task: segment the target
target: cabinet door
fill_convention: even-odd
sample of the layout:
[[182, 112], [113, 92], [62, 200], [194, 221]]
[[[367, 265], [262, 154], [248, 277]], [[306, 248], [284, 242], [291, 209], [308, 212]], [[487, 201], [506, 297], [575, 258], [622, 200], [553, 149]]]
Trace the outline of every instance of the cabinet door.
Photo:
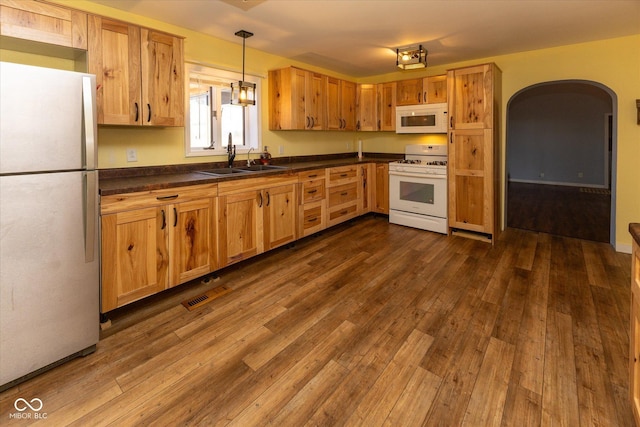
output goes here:
[[389, 214], [389, 165], [385, 163], [376, 165], [375, 182], [375, 204], [374, 211], [383, 214]]
[[360, 193], [358, 198], [359, 200], [359, 210], [361, 214], [367, 213], [372, 210], [373, 202], [373, 190], [372, 167], [371, 169], [372, 164], [358, 165], [359, 175]]
[[346, 81], [341, 81], [340, 101], [340, 105], [342, 124], [342, 130], [351, 131], [356, 130], [356, 92], [357, 86], [354, 82]]
[[340, 103], [340, 79], [332, 77], [326, 77], [326, 92], [327, 114], [327, 121], [326, 128], [329, 130], [340, 130], [342, 126]]
[[492, 67], [488, 64], [449, 71], [448, 85], [449, 99], [448, 113], [450, 118], [450, 128], [455, 129], [480, 129], [493, 127], [493, 108]]
[[438, 103], [447, 103], [447, 75], [440, 75], [438, 76], [434, 76], [428, 77], [423, 80], [423, 96], [424, 102], [429, 104]]
[[264, 249], [267, 250], [292, 242], [296, 239], [296, 211], [297, 207], [296, 198], [296, 185], [290, 184], [266, 189], [263, 191], [264, 205]]
[[215, 199], [207, 198], [173, 205], [171, 214], [172, 222], [169, 226], [171, 231], [170, 239], [171, 245], [171, 277], [170, 286], [174, 286], [207, 274], [216, 269], [216, 261], [215, 246], [216, 238], [214, 216]]
[[168, 284], [169, 255], [168, 248], [168, 213], [164, 207], [135, 210], [102, 216], [102, 278], [101, 282], [102, 290], [101, 312], [106, 312], [129, 303], [164, 290]]
[[449, 214], [449, 226], [489, 234], [493, 233], [493, 202], [494, 198], [491, 172], [493, 168], [492, 129], [480, 129], [478, 130], [458, 130], [450, 132], [449, 157]]
[[223, 267], [264, 252], [263, 225], [262, 208], [265, 202], [261, 191], [248, 191], [243, 193], [220, 196], [218, 200], [219, 206], [218, 228], [219, 238], [219, 266]]
[[374, 131], [378, 130], [378, 118], [377, 85], [373, 84], [359, 84], [357, 94], [357, 118], [356, 129], [359, 131]]
[[630, 338], [629, 361], [629, 367], [630, 381], [629, 385], [631, 405], [636, 424], [640, 426], [640, 247], [633, 241], [633, 247], [631, 281], [631, 298], [630, 321]]
[[142, 111], [140, 73], [140, 29], [135, 26], [101, 17], [90, 15], [88, 28], [89, 34], [88, 67], [90, 73], [96, 75], [98, 124], [127, 125], [142, 125]]
[[397, 82], [397, 92], [396, 105], [413, 105], [423, 103], [423, 99], [422, 78], [417, 79], [413, 79], [403, 80]]
[[378, 90], [378, 97], [379, 107], [378, 118], [379, 122], [378, 126], [378, 130], [383, 131], [396, 131], [396, 82], [377, 84]]
[[325, 102], [324, 95], [325, 77], [320, 74], [312, 72], [305, 72], [304, 76], [305, 88], [304, 104], [305, 110], [305, 128], [311, 130], [320, 130], [324, 129], [325, 115]]
[[142, 116], [144, 125], [169, 126], [184, 126], [184, 92], [183, 57], [183, 39], [143, 28], [141, 28], [141, 56], [143, 109]]
[[87, 50], [87, 14], [83, 12], [37, 1], [13, 0], [0, 0], [0, 14], [1, 20], [0, 35], [83, 50]]

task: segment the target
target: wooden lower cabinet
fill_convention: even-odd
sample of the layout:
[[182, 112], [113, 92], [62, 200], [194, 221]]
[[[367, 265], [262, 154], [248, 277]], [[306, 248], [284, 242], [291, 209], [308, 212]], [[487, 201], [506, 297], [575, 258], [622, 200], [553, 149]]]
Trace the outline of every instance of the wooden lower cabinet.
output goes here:
[[375, 204], [372, 209], [374, 212], [389, 215], [389, 167], [388, 163], [380, 163], [375, 165], [375, 185], [373, 185], [374, 195], [374, 202]]
[[217, 269], [215, 221], [215, 185], [200, 187], [196, 186], [181, 191], [167, 190], [103, 197], [101, 203], [102, 214], [101, 219], [102, 264], [101, 271], [101, 312], [107, 312], [168, 288], [204, 275]]
[[629, 357], [630, 381], [629, 386], [632, 411], [635, 419], [636, 425], [640, 426], [640, 247], [634, 240], [633, 245], [632, 263], [631, 282], [631, 299], [630, 322], [630, 346]]
[[336, 167], [326, 169], [327, 193], [327, 226], [329, 227], [356, 217], [360, 215], [362, 208], [362, 204], [361, 169], [359, 165], [354, 165], [350, 166]]
[[254, 256], [268, 250], [294, 241], [297, 237], [297, 177], [288, 177], [282, 178], [261, 178], [232, 181], [220, 184], [218, 229], [219, 239], [219, 256], [220, 268]]
[[326, 228], [326, 197], [325, 192], [326, 188], [325, 169], [309, 170], [298, 173], [299, 185], [299, 201], [298, 224], [298, 233], [299, 237], [304, 237], [318, 232]]

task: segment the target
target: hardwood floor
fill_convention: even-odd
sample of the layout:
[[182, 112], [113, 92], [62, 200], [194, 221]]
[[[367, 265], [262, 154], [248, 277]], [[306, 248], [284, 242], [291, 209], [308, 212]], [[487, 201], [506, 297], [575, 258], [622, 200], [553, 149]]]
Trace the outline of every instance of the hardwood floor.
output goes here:
[[611, 196], [608, 190], [593, 189], [570, 186], [545, 185], [526, 183], [509, 182], [507, 198], [507, 225], [510, 227], [608, 243], [610, 242], [610, 226]]
[[[630, 255], [615, 253], [611, 245], [513, 229], [506, 230], [494, 246], [462, 237], [451, 237], [389, 224], [385, 218], [368, 216], [299, 242], [293, 248], [282, 248], [221, 272], [221, 279], [207, 284], [181, 288], [112, 314], [113, 327], [106, 331], [94, 354], [70, 362], [0, 394], [0, 424], [24, 425], [25, 421], [10, 418], [17, 398], [43, 400], [44, 425], [129, 425], [425, 426], [493, 425], [516, 426], [633, 426], [628, 396], [628, 351]], [[234, 290], [191, 312], [179, 303], [203, 290], [224, 284]]]

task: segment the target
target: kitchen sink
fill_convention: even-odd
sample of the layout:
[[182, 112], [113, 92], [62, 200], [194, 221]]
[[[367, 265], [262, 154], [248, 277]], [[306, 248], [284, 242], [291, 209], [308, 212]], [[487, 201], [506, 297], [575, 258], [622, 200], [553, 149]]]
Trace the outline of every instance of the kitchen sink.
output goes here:
[[255, 172], [260, 171], [279, 170], [286, 169], [288, 168], [285, 166], [267, 165], [258, 164], [254, 165], [241, 167], [239, 167], [235, 169], [240, 169], [244, 171], [251, 171]]
[[240, 169], [238, 168], [214, 168], [216, 169], [211, 169], [200, 171], [198, 172], [213, 175], [224, 175], [237, 174], [241, 174], [249, 172], [250, 171]]

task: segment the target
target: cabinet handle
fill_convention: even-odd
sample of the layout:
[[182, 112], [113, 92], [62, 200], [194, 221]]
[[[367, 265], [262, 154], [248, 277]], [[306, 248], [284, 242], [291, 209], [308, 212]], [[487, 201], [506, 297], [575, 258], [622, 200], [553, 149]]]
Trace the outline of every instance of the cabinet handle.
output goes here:
[[342, 191], [341, 196], [345, 196], [348, 195], [348, 192], [343, 192]]
[[259, 195], [259, 207], [261, 208], [263, 205], [263, 199], [262, 192], [260, 192]]
[[450, 143], [453, 144], [453, 132], [450, 132]]
[[173, 200], [178, 198], [180, 196], [177, 194], [173, 195], [165, 196], [160, 196], [156, 197], [157, 200], [162, 201]]
[[318, 176], [317, 174], [312, 174], [314, 175], [308, 175], [308, 178], [314, 178]]
[[139, 119], [139, 106], [137, 102], [134, 103], [135, 107], [135, 120], [133, 121], [137, 122]]
[[177, 225], [178, 221], [178, 216], [176, 207], [173, 208], [174, 214], [174, 229]]
[[147, 122], [151, 122], [151, 119], [152, 113], [150, 104], [147, 104], [148, 110], [148, 118]]
[[347, 176], [346, 172], [345, 174], [341, 174], [340, 177], [345, 178], [343, 177], [347, 177]]
[[426, 90], [423, 94], [423, 102], [426, 103], [427, 103], [427, 94]]
[[360, 130], [360, 122], [358, 119], [356, 126], [356, 130]]
[[418, 91], [417, 96], [418, 103], [421, 103], [421, 93], [419, 92]]
[[306, 128], [310, 128], [310, 118], [308, 115], [306, 118]]
[[314, 222], [318, 220], [318, 218], [316, 217], [312, 217], [314, 218], [310, 218], [309, 217], [308, 222]]
[[166, 226], [166, 218], [165, 211], [163, 210], [161, 210], [162, 218], [162, 223], [161, 230], [164, 230]]
[[269, 206], [270, 204], [270, 194], [267, 190], [266, 194], [267, 196], [267, 201], [266, 206]]
[[310, 190], [306, 193], [310, 194], [313, 194], [317, 192], [317, 190], [315, 189], [314, 190]]
[[450, 117], [450, 128], [453, 129], [454, 127], [454, 118], [453, 113]]

